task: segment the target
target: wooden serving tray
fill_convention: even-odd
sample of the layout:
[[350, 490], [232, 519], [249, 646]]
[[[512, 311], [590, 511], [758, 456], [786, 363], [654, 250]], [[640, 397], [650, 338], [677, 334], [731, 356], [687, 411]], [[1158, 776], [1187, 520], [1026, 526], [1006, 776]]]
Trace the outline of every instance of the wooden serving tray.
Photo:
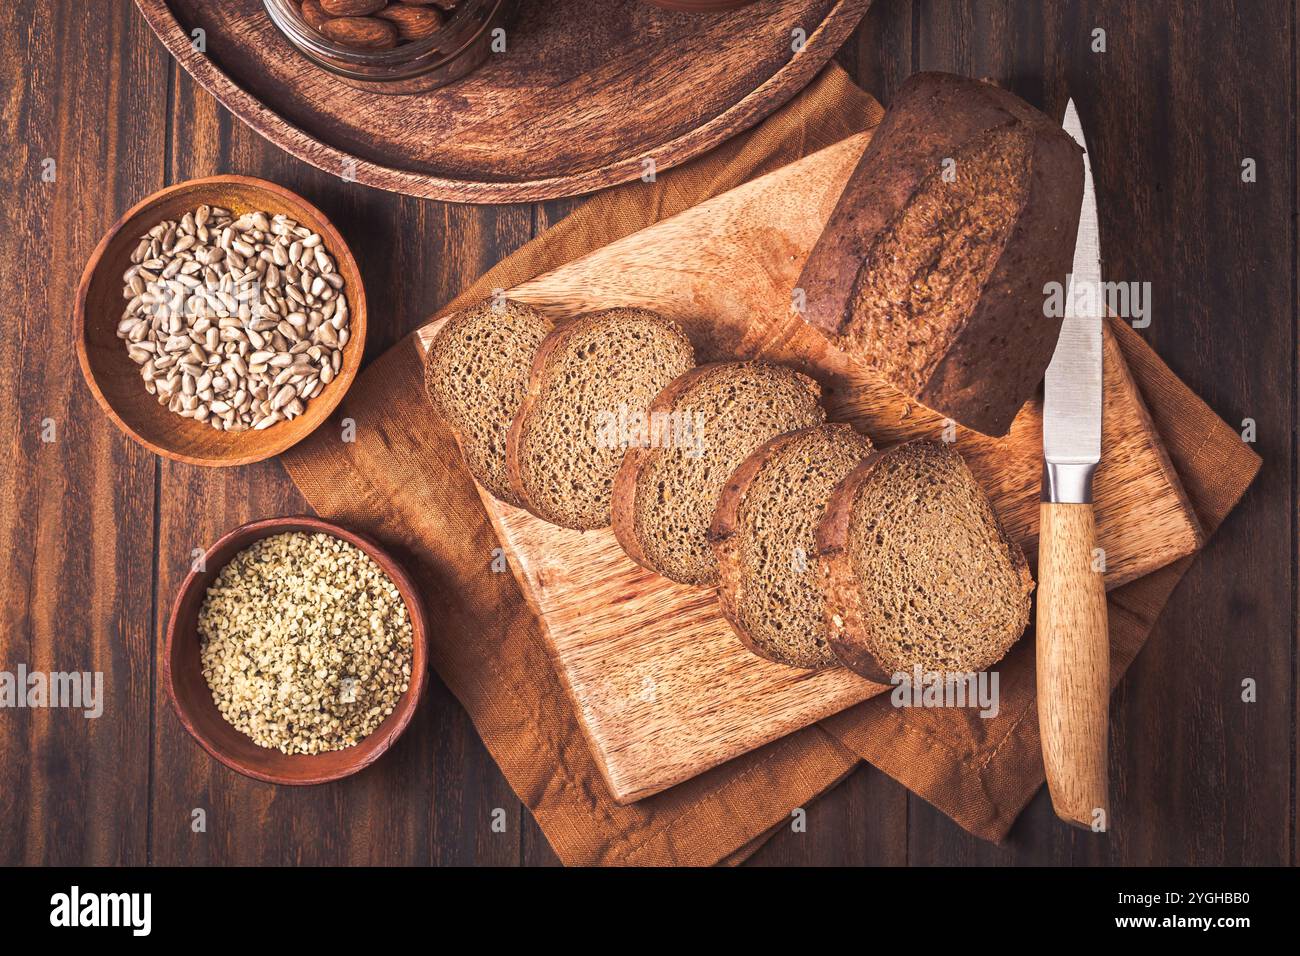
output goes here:
[[[867, 698], [882, 689], [841, 668], [811, 673], [763, 661], [745, 650], [717, 610], [715, 591], [676, 585], [631, 563], [608, 530], [580, 533], [555, 527], [480, 493], [576, 706], [594, 754], [616, 799], [626, 803], [647, 796]], [[830, 419], [853, 422], [882, 446], [913, 437], [942, 438], [944, 422], [854, 364], [791, 311], [792, 292], [801, 268], [868, 140], [868, 133], [857, 135], [515, 288], [508, 295], [561, 317], [612, 306], [647, 306], [678, 321], [693, 338], [702, 359], [761, 356], [797, 366], [827, 387]], [[1106, 555], [1108, 588], [1122, 584], [1197, 550], [1203, 535], [1114, 340], [1106, 334], [1103, 455], [1094, 486], [1098, 540]], [[1041, 467], [1041, 407], [1035, 401], [1021, 411], [1010, 434], [999, 441], [958, 428], [955, 444], [990, 494], [1003, 523], [1035, 559]], [[423, 348], [442, 322], [421, 329]]]
[[[507, 50], [461, 81], [429, 93], [401, 96], [356, 90], [306, 59], [275, 29], [260, 0], [135, 0], [148, 22], [178, 62], [229, 110], [276, 145], [317, 167], [379, 188], [447, 201], [497, 203], [540, 200], [589, 192], [642, 176], [649, 157], [661, 171], [698, 155], [765, 117], [808, 83], [854, 30], [872, 0], [767, 0], [728, 13], [696, 15], [660, 10], [644, 0], [523, 0], [507, 36]], [[192, 30], [206, 30], [206, 54], [192, 48]], [[807, 39], [797, 55], [792, 49], [796, 29]]]

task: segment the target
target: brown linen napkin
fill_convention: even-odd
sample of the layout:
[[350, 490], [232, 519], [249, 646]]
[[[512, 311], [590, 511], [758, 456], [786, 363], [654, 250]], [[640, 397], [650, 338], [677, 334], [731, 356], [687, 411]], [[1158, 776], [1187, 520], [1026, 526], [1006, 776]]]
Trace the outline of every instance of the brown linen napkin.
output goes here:
[[[441, 678], [462, 703], [504, 774], [566, 864], [705, 864], [741, 862], [789, 818], [790, 812], [835, 785], [864, 757], [985, 839], [1000, 839], [1043, 780], [1034, 710], [1032, 648], [1023, 643], [1003, 668], [1000, 717], [987, 721], [954, 711], [895, 710], [883, 697], [777, 741], [653, 797], [624, 808], [610, 799], [586, 746], [574, 709], [550, 661], [537, 625], [512, 575], [490, 570], [496, 538], [451, 437], [425, 403], [419, 352], [409, 337], [381, 357], [356, 381], [332, 421], [282, 457], [291, 477], [317, 512], [374, 535], [395, 547], [420, 585], [435, 621], [430, 659]], [[608, 190], [499, 264], [442, 311], [453, 310], [510, 287], [879, 122], [882, 108], [832, 64], [803, 94], [751, 131], [648, 184], [638, 182]], [[1130, 329], [1120, 327], [1120, 343], [1208, 532], [1240, 498], [1259, 461], [1161, 362]], [[1111, 593], [1111, 627], [1117, 675], [1131, 662], [1184, 567], [1182, 562]], [[355, 419], [355, 442], [341, 442], [341, 418]]]

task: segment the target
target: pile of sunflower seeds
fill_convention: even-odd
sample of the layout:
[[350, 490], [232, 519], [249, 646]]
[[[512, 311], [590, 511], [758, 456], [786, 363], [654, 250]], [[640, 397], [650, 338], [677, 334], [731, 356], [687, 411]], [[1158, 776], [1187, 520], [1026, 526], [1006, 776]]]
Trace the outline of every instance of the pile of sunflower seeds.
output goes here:
[[252, 210], [235, 218], [228, 209], [203, 204], [177, 221], [163, 221], [141, 237], [123, 277], [126, 306], [116, 332], [139, 367], [147, 391], [173, 412], [227, 431], [262, 429], [302, 414], [308, 401], [319, 394], [341, 371], [342, 350], [349, 340], [349, 308], [343, 291], [344, 280], [318, 234], [285, 216]]
[[400, 591], [382, 569], [360, 549], [329, 534], [293, 532], [266, 537], [240, 552], [220, 570], [207, 592], [198, 617], [201, 668], [217, 707], [224, 719], [259, 745], [286, 753], [312, 754], [351, 747], [375, 731], [392, 712], [410, 684], [413, 655], [413, 627]]

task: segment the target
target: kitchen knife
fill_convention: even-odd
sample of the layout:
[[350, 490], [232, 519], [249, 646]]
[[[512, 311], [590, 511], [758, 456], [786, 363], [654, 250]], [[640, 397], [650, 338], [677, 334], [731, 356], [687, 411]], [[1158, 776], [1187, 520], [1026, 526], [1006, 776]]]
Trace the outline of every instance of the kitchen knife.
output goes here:
[[1065, 821], [1096, 830], [1108, 829], [1107, 721], [1110, 681], [1104, 558], [1096, 549], [1091, 480], [1101, 457], [1102, 393], [1102, 330], [1104, 298], [1101, 294], [1100, 248], [1095, 192], [1086, 143], [1073, 100], [1069, 101], [1062, 126], [1084, 150], [1084, 187], [1072, 271], [1067, 288], [1064, 320], [1054, 355], [1046, 372], [1043, 427], [1045, 461], [1039, 537], [1037, 625], [1037, 687], [1039, 724], [1047, 779], [1055, 811]]

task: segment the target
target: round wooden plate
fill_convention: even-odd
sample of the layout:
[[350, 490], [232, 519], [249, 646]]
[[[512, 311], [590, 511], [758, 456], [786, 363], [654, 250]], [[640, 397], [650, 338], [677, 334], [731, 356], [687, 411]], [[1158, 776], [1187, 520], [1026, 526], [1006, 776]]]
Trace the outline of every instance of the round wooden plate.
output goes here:
[[[444, 201], [494, 203], [533, 201], [580, 194], [641, 177], [652, 162], [661, 171], [698, 155], [767, 116], [806, 85], [854, 30], [872, 0], [767, 0], [722, 14], [687, 14], [662, 10], [643, 0], [534, 0], [524, 3], [507, 34], [507, 49], [462, 81], [428, 93], [404, 96], [359, 91], [308, 61], [273, 27], [261, 0], [136, 0], [146, 19], [179, 63], [233, 113], [276, 145], [322, 169], [380, 188]], [[195, 50], [194, 30], [203, 29], [206, 53]]]

